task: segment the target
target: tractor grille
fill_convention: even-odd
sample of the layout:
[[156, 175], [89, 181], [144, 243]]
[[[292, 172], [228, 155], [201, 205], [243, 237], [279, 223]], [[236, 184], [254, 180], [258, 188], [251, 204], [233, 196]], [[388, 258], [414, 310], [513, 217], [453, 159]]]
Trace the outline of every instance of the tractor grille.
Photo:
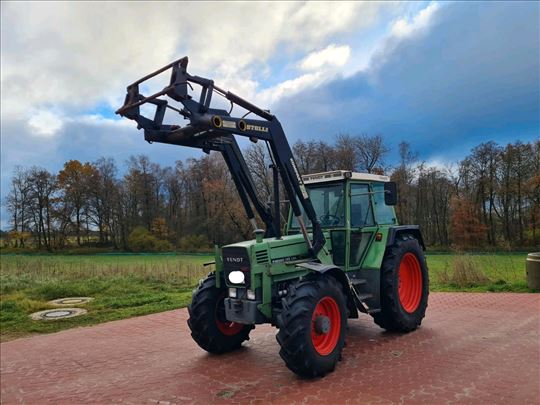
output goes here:
[[259, 251], [255, 253], [256, 259], [257, 264], [261, 264], [268, 263], [268, 251], [266, 250], [262, 250], [264, 251]]
[[234, 284], [242, 287], [249, 286], [250, 282], [250, 265], [248, 253], [247, 249], [241, 247], [237, 247], [234, 246], [230, 247], [224, 247], [222, 250], [222, 255], [224, 274], [227, 285], [234, 285], [229, 282], [229, 273], [233, 271], [241, 271], [245, 273], [245, 283], [241, 284]]

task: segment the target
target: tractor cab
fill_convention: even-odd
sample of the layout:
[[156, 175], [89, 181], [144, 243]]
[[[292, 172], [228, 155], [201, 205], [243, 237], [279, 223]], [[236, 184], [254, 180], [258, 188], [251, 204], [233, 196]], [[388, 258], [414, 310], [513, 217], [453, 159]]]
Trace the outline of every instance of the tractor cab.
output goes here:
[[[397, 220], [393, 206], [396, 199], [395, 184], [386, 176], [340, 170], [306, 175], [302, 178], [320, 224], [331, 246], [331, 253], [334, 264], [346, 270], [362, 267], [363, 259], [368, 248], [372, 243], [383, 239], [382, 234], [388, 227], [397, 225]], [[288, 218], [286, 234], [296, 234], [300, 232], [298, 221], [291, 211]], [[305, 213], [303, 215], [305, 224], [311, 229], [311, 225]]]

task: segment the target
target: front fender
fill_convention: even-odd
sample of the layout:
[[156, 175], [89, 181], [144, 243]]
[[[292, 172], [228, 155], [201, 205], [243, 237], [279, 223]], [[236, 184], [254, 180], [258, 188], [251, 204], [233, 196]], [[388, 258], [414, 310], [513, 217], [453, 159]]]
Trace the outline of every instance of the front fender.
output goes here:
[[296, 265], [296, 267], [307, 269], [315, 273], [323, 274], [334, 277], [341, 283], [347, 299], [347, 306], [349, 311], [348, 318], [358, 318], [358, 311], [356, 307], [354, 297], [351, 291], [348, 277], [346, 275], [342, 270], [334, 265], [324, 264], [316, 262], [305, 262]]

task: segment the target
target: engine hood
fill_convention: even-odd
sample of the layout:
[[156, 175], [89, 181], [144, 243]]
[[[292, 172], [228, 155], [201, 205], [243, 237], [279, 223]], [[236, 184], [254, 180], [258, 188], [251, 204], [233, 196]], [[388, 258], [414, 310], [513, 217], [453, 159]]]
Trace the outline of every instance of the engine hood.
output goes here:
[[[289, 235], [283, 236], [279, 239], [273, 238], [264, 238], [262, 242], [258, 244], [255, 239], [239, 242], [223, 246], [222, 248], [235, 247], [240, 247], [251, 250], [251, 249], [255, 248], [255, 250], [262, 250], [268, 248], [272, 248], [283, 247], [297, 244], [302, 243], [305, 245], [304, 237], [300, 234], [295, 235]], [[307, 245], [306, 250], [307, 252]]]

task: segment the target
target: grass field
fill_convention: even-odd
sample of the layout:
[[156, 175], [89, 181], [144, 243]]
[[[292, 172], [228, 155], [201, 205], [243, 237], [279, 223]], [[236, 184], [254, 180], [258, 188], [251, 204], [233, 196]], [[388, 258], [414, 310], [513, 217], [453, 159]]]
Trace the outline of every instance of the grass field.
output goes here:
[[[183, 307], [189, 303], [192, 290], [198, 280], [211, 270], [213, 266], [203, 267], [203, 263], [213, 259], [208, 255], [153, 255], [106, 254], [102, 255], [0, 255], [1, 270], [0, 281], [0, 339], [5, 340], [33, 334], [52, 332], [68, 328], [87, 325]], [[463, 256], [448, 254], [427, 254], [432, 291], [506, 291], [527, 292], [525, 277], [525, 254], [474, 254]], [[32, 312], [52, 308], [47, 301], [68, 296], [89, 296], [95, 299], [85, 306], [89, 314], [74, 318], [52, 321], [33, 321], [27, 316]]]
[[430, 290], [435, 291], [458, 291], [481, 292], [501, 292], [505, 291], [520, 292], [530, 292], [527, 288], [525, 266], [527, 253], [515, 253], [483, 254], [479, 253], [463, 254], [443, 254], [427, 253], [427, 259], [430, 276]]
[[[76, 256], [32, 255], [1, 255], [0, 291], [1, 295], [0, 312], [0, 339], [5, 340], [31, 334], [52, 332], [76, 326], [82, 326], [177, 308], [186, 306], [190, 301], [192, 289], [201, 278], [211, 270], [212, 266], [203, 267], [203, 263], [210, 260], [211, 256], [141, 255], [98, 255]], [[79, 317], [52, 321], [33, 321], [27, 315], [40, 310], [52, 308], [47, 302], [53, 299], [70, 296], [89, 296], [95, 299], [83, 307], [88, 310], [88, 314]]]

